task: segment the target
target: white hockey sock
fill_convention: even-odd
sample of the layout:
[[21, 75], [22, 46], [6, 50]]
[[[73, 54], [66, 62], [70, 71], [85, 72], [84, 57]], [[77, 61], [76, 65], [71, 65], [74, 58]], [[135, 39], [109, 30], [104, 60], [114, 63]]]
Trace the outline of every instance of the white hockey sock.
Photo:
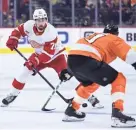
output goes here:
[[27, 80], [29, 76], [33, 74], [33, 71], [30, 71], [27, 67], [23, 67], [22, 71], [15, 79], [20, 82], [22, 83], [26, 83]]

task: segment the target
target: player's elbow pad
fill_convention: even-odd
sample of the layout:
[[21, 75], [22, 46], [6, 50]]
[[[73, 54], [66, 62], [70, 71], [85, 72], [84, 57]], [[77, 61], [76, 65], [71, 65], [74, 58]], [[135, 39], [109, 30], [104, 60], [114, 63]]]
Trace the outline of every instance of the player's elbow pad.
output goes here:
[[126, 60], [125, 61], [129, 64], [131, 64], [136, 70], [136, 51], [135, 51], [132, 49], [130, 49], [127, 54], [126, 56]]

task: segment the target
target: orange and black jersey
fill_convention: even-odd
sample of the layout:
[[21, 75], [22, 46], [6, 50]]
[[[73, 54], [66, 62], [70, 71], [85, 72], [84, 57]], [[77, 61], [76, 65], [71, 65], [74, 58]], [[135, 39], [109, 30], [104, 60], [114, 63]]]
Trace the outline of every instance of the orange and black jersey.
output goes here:
[[69, 52], [69, 55], [82, 55], [94, 58], [100, 61], [105, 61], [103, 62], [109, 63], [116, 59], [118, 57], [125, 61], [128, 52], [131, 48], [131, 46], [127, 44], [124, 40], [115, 35], [109, 34], [99, 33], [95, 33], [91, 35], [90, 35], [87, 37], [79, 39], [71, 48]]

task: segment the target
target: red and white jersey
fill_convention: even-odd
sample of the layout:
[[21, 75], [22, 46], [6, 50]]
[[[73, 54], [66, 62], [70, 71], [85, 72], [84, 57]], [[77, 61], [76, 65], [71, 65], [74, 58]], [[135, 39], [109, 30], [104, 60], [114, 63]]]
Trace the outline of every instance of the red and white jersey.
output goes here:
[[59, 40], [57, 31], [55, 27], [49, 23], [47, 23], [47, 25], [44, 31], [44, 32], [41, 33], [37, 31], [37, 29], [35, 25], [35, 21], [33, 20], [29, 20], [23, 24], [19, 25], [14, 31], [16, 31], [20, 33], [20, 36], [16, 36], [19, 38], [22, 36], [25, 37], [23, 36], [28, 36], [28, 40], [29, 42], [33, 41], [41, 45], [39, 46], [41, 47], [35, 48], [34, 48], [36, 53], [40, 54], [43, 53], [44, 53], [50, 56], [51, 57], [53, 57], [55, 54], [64, 49], [64, 48], [60, 40]]

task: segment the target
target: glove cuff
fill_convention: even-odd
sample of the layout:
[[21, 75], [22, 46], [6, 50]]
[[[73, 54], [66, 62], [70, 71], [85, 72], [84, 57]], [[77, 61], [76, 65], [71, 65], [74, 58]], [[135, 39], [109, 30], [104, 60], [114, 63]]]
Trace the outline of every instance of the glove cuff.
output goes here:
[[18, 38], [14, 36], [11, 36], [8, 38], [13, 39], [14, 39], [18, 41], [19, 39]]

